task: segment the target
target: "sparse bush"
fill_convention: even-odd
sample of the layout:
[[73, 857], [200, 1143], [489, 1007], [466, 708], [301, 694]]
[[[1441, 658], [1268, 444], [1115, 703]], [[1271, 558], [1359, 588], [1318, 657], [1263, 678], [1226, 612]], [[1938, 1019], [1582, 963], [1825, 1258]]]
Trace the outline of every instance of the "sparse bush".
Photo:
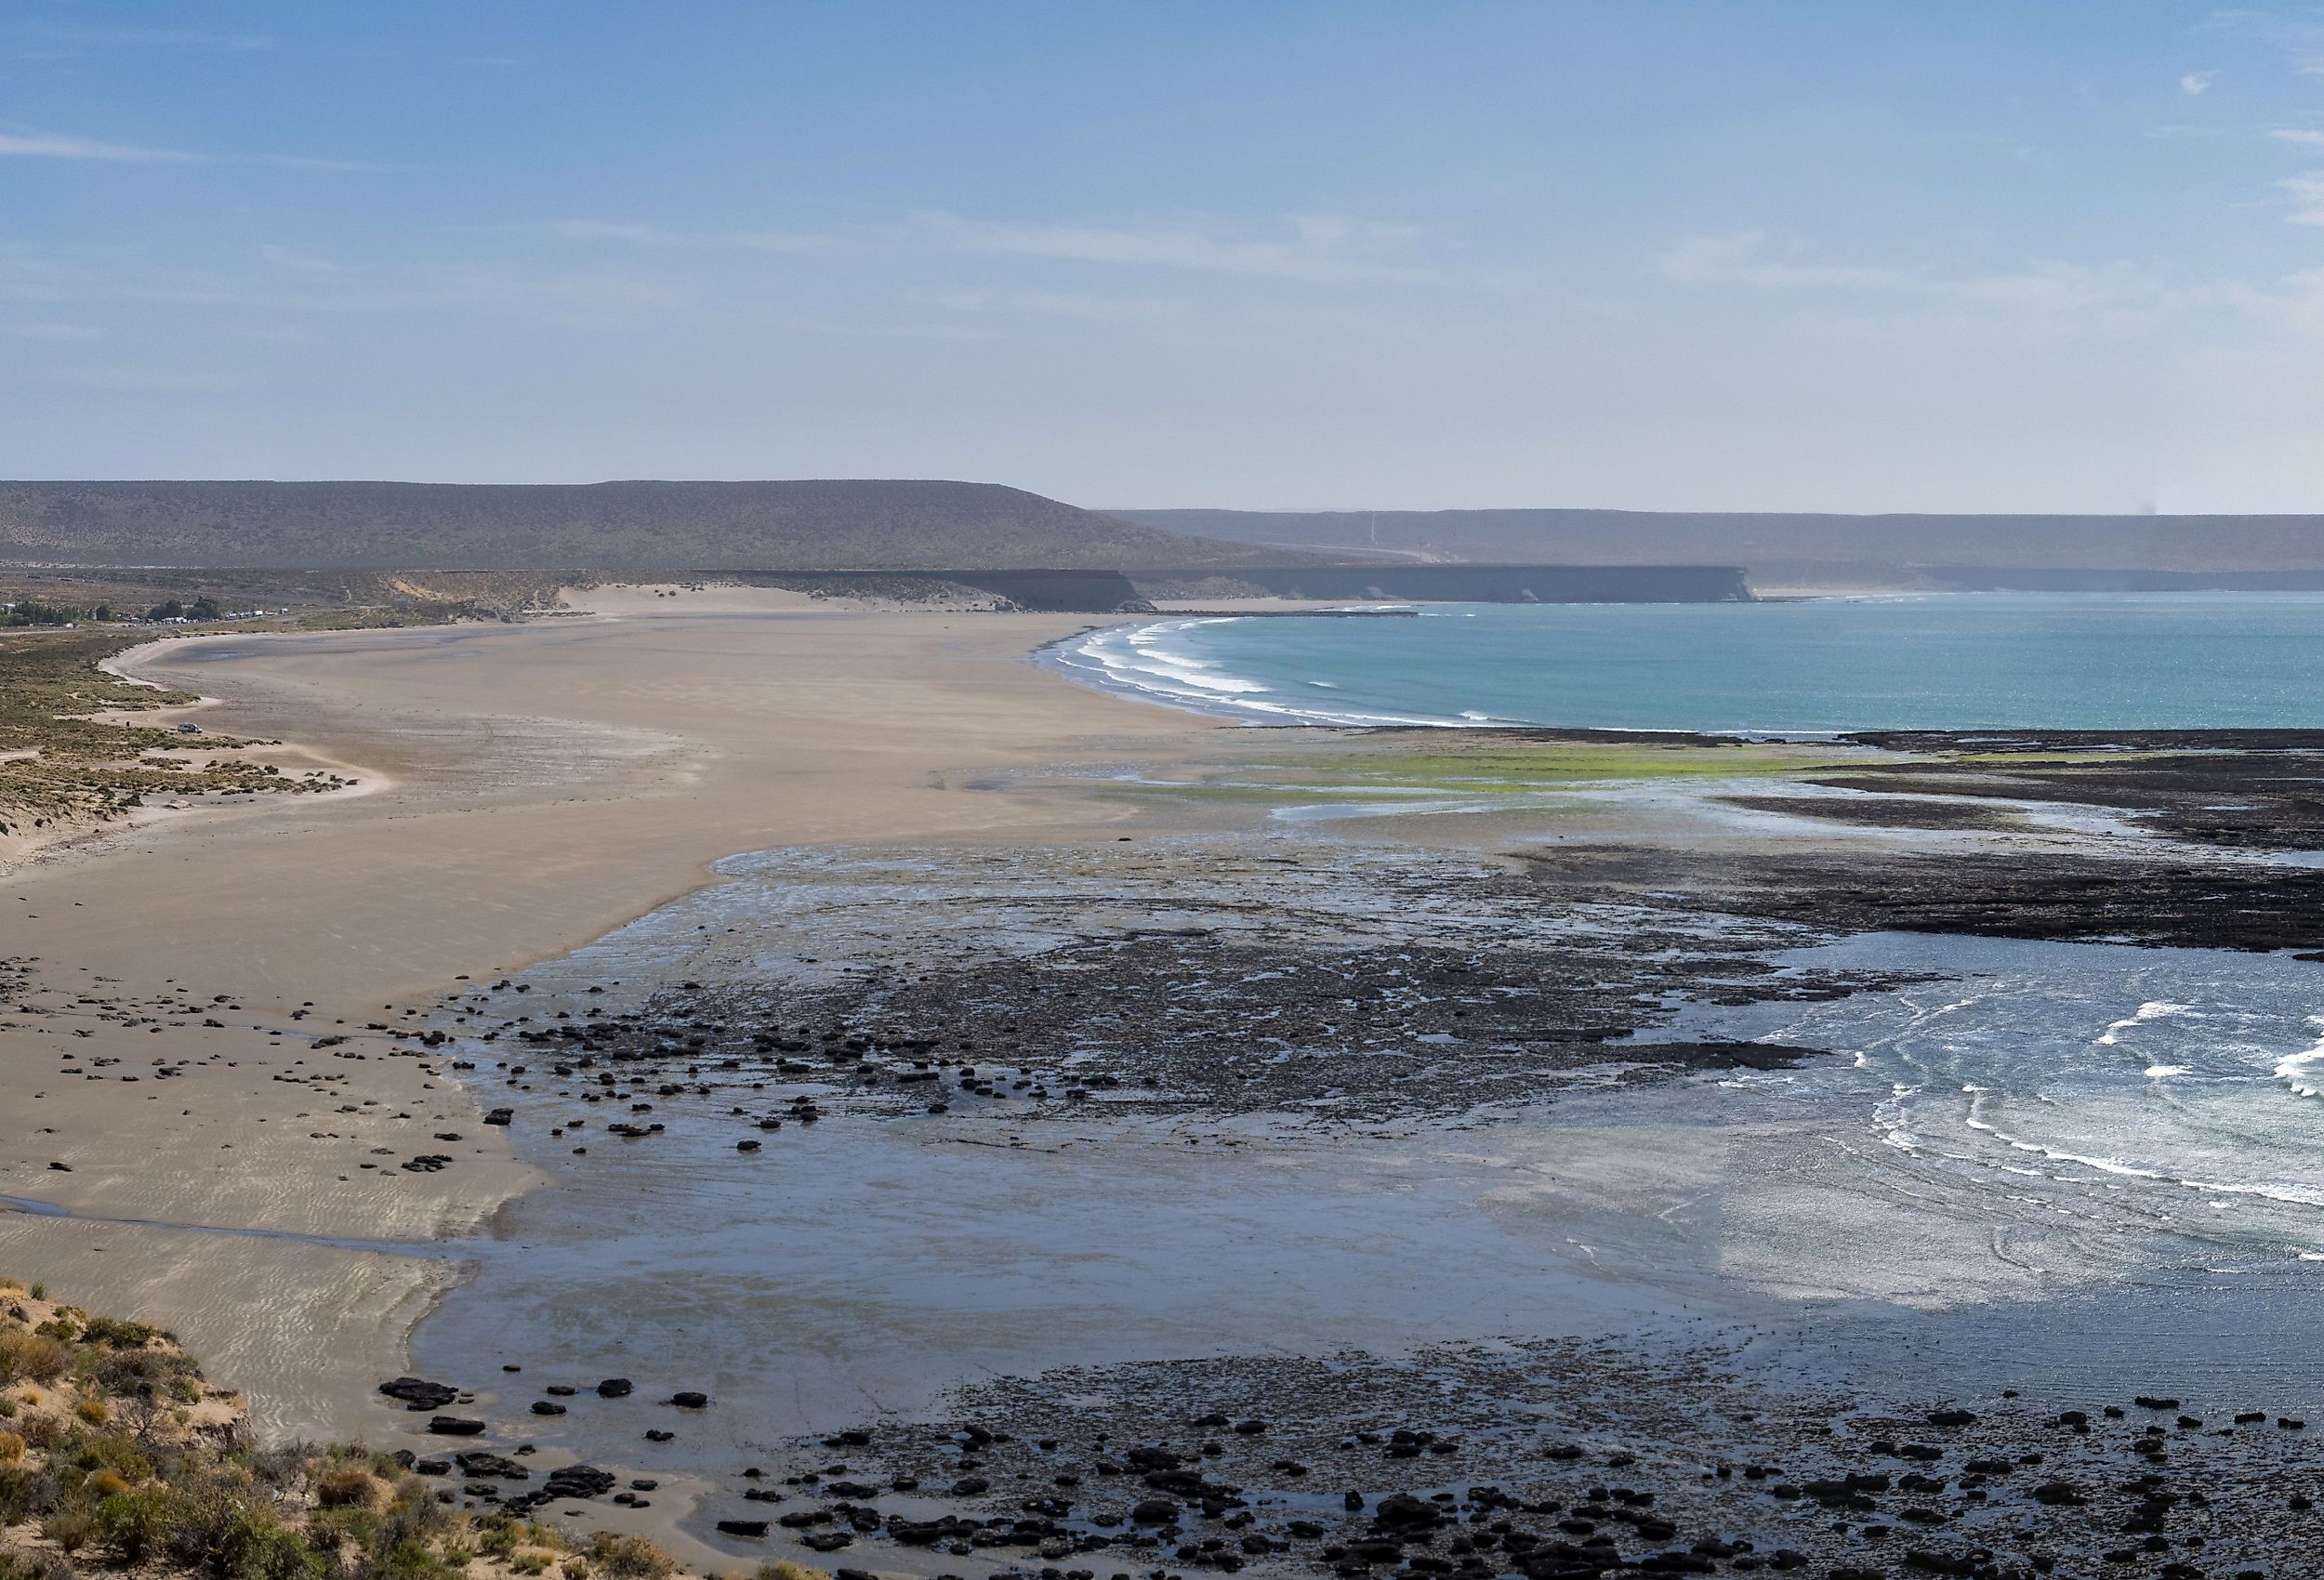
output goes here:
[[760, 1565], [754, 1580], [833, 1580], [829, 1572], [810, 1567], [789, 1560], [783, 1560]]
[[550, 1559], [548, 1554], [537, 1552], [523, 1552], [516, 1555], [510, 1560], [510, 1566], [513, 1572], [522, 1575], [533, 1576], [545, 1574], [550, 1564]]
[[0, 1431], [0, 1467], [12, 1466], [21, 1462], [25, 1454], [25, 1444], [23, 1439], [14, 1431]]
[[[96, 1511], [105, 1542], [127, 1563], [137, 1564], [159, 1555], [165, 1548], [174, 1518], [174, 1500], [164, 1487], [151, 1487], [136, 1491], [123, 1490], [100, 1496]], [[99, 1481], [115, 1478], [111, 1471], [92, 1478], [88, 1486], [93, 1491]]]
[[112, 1415], [112, 1408], [104, 1400], [93, 1397], [84, 1397], [74, 1405], [74, 1414], [81, 1421], [93, 1426], [101, 1426], [110, 1421]]
[[614, 1580], [664, 1580], [676, 1567], [668, 1556], [640, 1536], [598, 1533], [587, 1552], [591, 1561]]
[[96, 1512], [86, 1503], [76, 1501], [47, 1512], [39, 1522], [40, 1534], [69, 1555], [87, 1545], [101, 1534]]
[[376, 1561], [363, 1565], [363, 1574], [381, 1580], [444, 1580], [451, 1573], [438, 1556], [420, 1538], [406, 1536], [389, 1545]]
[[249, 1468], [257, 1479], [270, 1487], [284, 1491], [295, 1490], [303, 1486], [317, 1451], [312, 1444], [290, 1443], [262, 1450], [249, 1455]]
[[30, 1518], [42, 1505], [45, 1481], [40, 1475], [28, 1467], [0, 1468], [0, 1528], [15, 1525]]
[[87, 1472], [110, 1471], [117, 1473], [125, 1484], [150, 1480], [155, 1471], [152, 1460], [128, 1438], [114, 1433], [87, 1437], [78, 1444], [70, 1459], [76, 1468]]
[[319, 1468], [312, 1477], [311, 1485], [318, 1503], [325, 1508], [372, 1508], [378, 1504], [385, 1490], [367, 1464], [337, 1460]]
[[84, 1349], [81, 1358], [81, 1373], [106, 1392], [117, 1395], [176, 1391], [178, 1383], [189, 1379], [196, 1368], [189, 1356], [156, 1350]]
[[75, 1580], [75, 1571], [70, 1562], [59, 1555], [43, 1552], [15, 1553], [0, 1552], [0, 1580]]
[[184, 1474], [173, 1491], [172, 1520], [167, 1539], [167, 1556], [180, 1566], [225, 1580], [301, 1580], [323, 1573], [324, 1561], [266, 1506], [253, 1501], [254, 1484], [236, 1466], [207, 1465]]
[[98, 1470], [86, 1478], [83, 1484], [83, 1491], [89, 1496], [100, 1500], [126, 1494], [132, 1486], [128, 1480], [113, 1469], [105, 1468]]
[[125, 1350], [143, 1349], [164, 1336], [163, 1330], [147, 1323], [105, 1317], [87, 1318], [81, 1336], [83, 1342]]
[[56, 1446], [63, 1442], [72, 1434], [73, 1429], [64, 1417], [44, 1413], [28, 1414], [20, 1419], [17, 1429], [30, 1448], [46, 1450]]
[[67, 1344], [51, 1334], [37, 1332], [29, 1334], [19, 1332], [0, 1333], [0, 1386], [23, 1380], [48, 1385], [63, 1375], [71, 1364], [72, 1355]]

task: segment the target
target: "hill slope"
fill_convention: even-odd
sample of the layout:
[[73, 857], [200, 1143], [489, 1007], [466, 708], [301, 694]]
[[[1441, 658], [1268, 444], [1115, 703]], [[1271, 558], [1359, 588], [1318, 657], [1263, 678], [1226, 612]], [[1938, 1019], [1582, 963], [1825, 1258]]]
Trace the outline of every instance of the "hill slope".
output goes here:
[[1673, 513], [1544, 508], [1404, 512], [1254, 512], [1204, 509], [1122, 510], [1121, 518], [1151, 526], [1248, 543], [1390, 552], [1469, 560], [1578, 563], [1742, 563], [1762, 583], [1772, 573], [1821, 581], [1864, 580], [1917, 583], [1958, 581], [1938, 568], [2263, 573], [2324, 570], [2324, 516], [1825, 515], [1798, 513]]
[[739, 570], [849, 567], [1112, 568], [1127, 565], [1228, 565], [1269, 558], [1264, 552], [1143, 527], [1006, 486], [937, 481], [797, 481], [726, 482], [629, 481], [565, 485], [488, 485], [381, 482], [165, 481], [0, 482], [0, 561], [113, 566], [244, 567], [425, 566], [436, 568]]

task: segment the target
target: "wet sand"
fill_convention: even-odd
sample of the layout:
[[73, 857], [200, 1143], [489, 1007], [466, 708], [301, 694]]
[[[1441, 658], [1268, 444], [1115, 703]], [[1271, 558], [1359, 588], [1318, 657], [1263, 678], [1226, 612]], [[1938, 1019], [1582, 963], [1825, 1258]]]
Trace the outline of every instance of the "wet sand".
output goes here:
[[[205, 727], [295, 742], [361, 774], [368, 795], [212, 809], [43, 853], [0, 880], [0, 957], [22, 968], [0, 996], [0, 1195], [56, 1204], [73, 1218], [0, 1212], [0, 1266], [96, 1309], [135, 1312], [175, 1328], [227, 1385], [255, 1388], [261, 1430], [324, 1434], [399, 1364], [408, 1328], [453, 1275], [443, 1260], [376, 1247], [464, 1232], [537, 1179], [431, 1060], [390, 1054], [390, 1007], [481, 973], [555, 956], [707, 880], [707, 862], [741, 849], [863, 837], [1018, 829], [1037, 839], [1119, 815], [1101, 806], [957, 787], [1035, 761], [1165, 756], [1219, 727], [1077, 690], [1021, 661], [1028, 649], [1089, 624], [1088, 617], [838, 610], [784, 592], [597, 589], [585, 599], [596, 612], [528, 624], [173, 641], [127, 655], [123, 672], [205, 694]], [[456, 1159], [439, 1173], [407, 1172], [397, 1161], [429, 1151]], [[260, 1236], [188, 1238], [153, 1223], [261, 1231]]]

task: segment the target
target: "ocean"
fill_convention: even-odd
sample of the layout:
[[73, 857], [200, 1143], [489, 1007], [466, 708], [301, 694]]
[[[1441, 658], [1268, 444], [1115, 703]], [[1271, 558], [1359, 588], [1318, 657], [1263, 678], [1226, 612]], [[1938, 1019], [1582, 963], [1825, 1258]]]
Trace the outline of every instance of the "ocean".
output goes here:
[[2324, 593], [2034, 594], [2009, 593], [1838, 598], [1740, 604], [1451, 605], [1417, 608], [1410, 618], [1178, 616], [1099, 631], [1050, 648], [1045, 662], [1083, 682], [1254, 724], [1525, 725], [1638, 730], [1811, 733], [1875, 729], [2315, 727], [2324, 724]]

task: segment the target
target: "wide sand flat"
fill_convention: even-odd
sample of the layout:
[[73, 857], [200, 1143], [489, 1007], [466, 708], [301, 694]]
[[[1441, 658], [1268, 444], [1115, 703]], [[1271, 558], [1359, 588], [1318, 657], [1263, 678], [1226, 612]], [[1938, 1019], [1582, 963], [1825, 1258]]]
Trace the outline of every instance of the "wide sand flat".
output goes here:
[[[1219, 726], [1079, 690], [1023, 662], [1027, 650], [1090, 624], [1087, 617], [840, 611], [787, 594], [733, 589], [667, 596], [614, 588], [591, 597], [600, 612], [531, 623], [290, 637], [231, 636], [158, 644], [130, 656], [125, 672], [212, 696], [205, 726], [293, 741], [357, 772], [366, 794], [271, 800], [191, 814], [24, 862], [0, 876], [0, 957], [37, 957], [24, 984], [0, 993], [0, 1194], [54, 1203], [74, 1218], [0, 1213], [0, 1267], [89, 1306], [133, 1311], [173, 1325], [222, 1378], [255, 1390], [261, 1427], [321, 1433], [398, 1360], [408, 1325], [456, 1271], [446, 1262], [316, 1241], [412, 1241], [466, 1230], [534, 1178], [434, 1060], [389, 1057], [385, 1024], [414, 999], [568, 950], [705, 881], [716, 858], [774, 845], [1020, 829], [1032, 837], [1085, 834], [1103, 809], [975, 785], [1015, 765], [1166, 757]], [[456, 1160], [438, 1174], [404, 1173], [397, 1161], [431, 1151]], [[188, 1235], [150, 1222], [262, 1231], [259, 1236]], [[317, 1031], [350, 1039], [325, 1053], [304, 1040]]]

